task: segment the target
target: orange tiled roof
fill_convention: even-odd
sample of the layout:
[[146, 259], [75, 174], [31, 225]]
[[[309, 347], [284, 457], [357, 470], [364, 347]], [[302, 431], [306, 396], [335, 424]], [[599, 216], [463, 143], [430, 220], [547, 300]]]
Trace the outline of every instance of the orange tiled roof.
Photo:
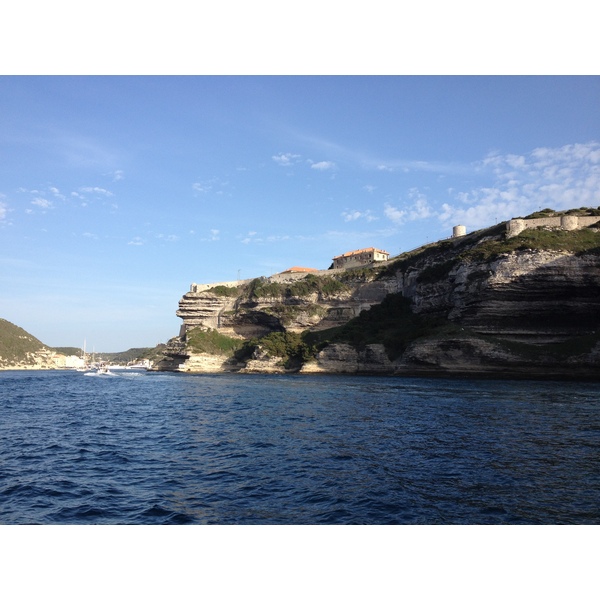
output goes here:
[[333, 260], [340, 258], [347, 257], [369, 252], [369, 253], [373, 253], [378, 252], [389, 255], [389, 253], [383, 250], [377, 249], [373, 247], [368, 247], [370, 248], [366, 248], [348, 252], [340, 255], [339, 256], [335, 256]]

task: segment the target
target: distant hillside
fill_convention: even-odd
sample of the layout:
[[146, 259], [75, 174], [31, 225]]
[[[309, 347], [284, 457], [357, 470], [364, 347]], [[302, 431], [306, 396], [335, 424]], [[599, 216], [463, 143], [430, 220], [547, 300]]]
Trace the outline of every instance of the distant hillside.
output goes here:
[[46, 346], [39, 340], [23, 329], [4, 319], [0, 318], [0, 369], [9, 369], [38, 368], [42, 369], [57, 368], [58, 364], [56, 353]]
[[126, 364], [146, 358], [148, 354], [153, 348], [131, 348], [122, 352], [112, 353], [96, 353], [96, 359], [114, 364]]
[[[95, 360], [115, 364], [126, 364], [137, 361], [146, 359], [153, 360], [160, 360], [163, 356], [162, 351], [166, 345], [160, 344], [154, 348], [147, 347], [137, 348], [133, 348], [120, 352], [109, 353], [105, 352], [95, 352], [93, 355]], [[82, 348], [72, 347], [55, 347], [51, 349], [66, 356], [81, 356], [82, 352]]]
[[3, 360], [16, 361], [25, 359], [28, 353], [34, 353], [47, 347], [42, 342], [21, 328], [6, 320], [0, 318], [0, 356]]
[[82, 348], [72, 347], [54, 347], [51, 349], [58, 353], [62, 354], [66, 356], [81, 356], [82, 352]]

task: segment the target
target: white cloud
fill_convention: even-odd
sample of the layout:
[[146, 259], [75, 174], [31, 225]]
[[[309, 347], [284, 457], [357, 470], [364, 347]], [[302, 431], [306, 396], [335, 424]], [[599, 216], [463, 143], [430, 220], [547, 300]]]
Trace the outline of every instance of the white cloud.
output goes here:
[[79, 191], [85, 193], [92, 193], [94, 194], [108, 196], [108, 197], [113, 196], [113, 193], [103, 188], [87, 186], [88, 187], [81, 187], [80, 186]]
[[196, 192], [203, 193], [208, 193], [212, 188], [213, 187], [209, 184], [207, 183], [203, 183], [197, 182], [192, 185], [192, 187]]
[[[257, 243], [255, 244], [271, 243], [287, 241], [293, 238], [288, 235], [271, 235], [264, 237], [259, 237], [256, 231], [251, 231], [239, 241], [244, 244]], [[295, 239], [301, 239], [298, 235]]]
[[50, 187], [49, 190], [53, 195], [53, 196], [62, 200], [65, 200], [65, 196], [60, 192], [58, 188], [54, 187]]
[[596, 142], [566, 145], [558, 148], [537, 148], [525, 156], [510, 154], [506, 155], [492, 154], [480, 162], [480, 169], [490, 170], [494, 178], [491, 185], [476, 188], [454, 194], [455, 203], [444, 203], [438, 217], [445, 223], [463, 224], [471, 228], [479, 228], [491, 225], [495, 222], [526, 215], [546, 207], [561, 210], [584, 206], [598, 206], [600, 202], [600, 144]]
[[407, 212], [390, 205], [389, 203], [386, 203], [384, 209], [384, 215], [393, 222], [399, 224], [404, 223]]
[[125, 178], [124, 173], [122, 170], [117, 170], [112, 173], [113, 180], [114, 182], [122, 180]]
[[53, 208], [53, 204], [50, 200], [40, 197], [39, 197], [35, 199], [30, 203], [32, 204], [39, 207], [43, 209], [48, 209]]
[[6, 218], [8, 210], [6, 203], [0, 202], [0, 221], [2, 221]]
[[311, 164], [311, 169], [321, 170], [321, 171], [334, 169], [336, 165], [333, 162], [329, 161], [322, 161], [315, 163]]
[[175, 242], [179, 240], [179, 236], [170, 234], [172, 235], [163, 234], [161, 233], [162, 234], [157, 234], [156, 238], [169, 242]]
[[366, 185], [361, 188], [369, 193], [373, 193], [376, 189], [376, 187], [371, 185]]
[[257, 232], [255, 231], [250, 231], [241, 241], [241, 243], [247, 244], [253, 242], [261, 242], [262, 240], [263, 239], [256, 238]]
[[228, 192], [229, 182], [220, 180], [217, 176], [210, 179], [203, 181], [198, 181], [193, 183], [192, 187], [194, 191], [200, 194], [207, 194], [210, 192], [222, 195], [227, 192]]
[[370, 210], [363, 211], [353, 210], [348, 211], [344, 211], [342, 214], [344, 221], [349, 222], [354, 221], [360, 219], [364, 219], [369, 222], [373, 221], [377, 219], [377, 217], [373, 216]]
[[397, 224], [402, 224], [406, 222], [427, 219], [435, 214], [426, 196], [416, 188], [411, 188], [408, 193], [408, 197], [413, 202], [401, 208], [395, 207], [388, 203], [385, 204], [384, 211], [385, 216], [393, 222]]
[[210, 238], [211, 241], [218, 241], [220, 238], [220, 231], [217, 229], [211, 229], [210, 232], [211, 237]]
[[301, 157], [300, 155], [291, 153], [280, 153], [280, 154], [272, 156], [272, 160], [281, 166], [286, 167], [298, 162]]
[[128, 241], [128, 245], [130, 245], [139, 246], [144, 245], [144, 240], [138, 236], [135, 236], [129, 243]]

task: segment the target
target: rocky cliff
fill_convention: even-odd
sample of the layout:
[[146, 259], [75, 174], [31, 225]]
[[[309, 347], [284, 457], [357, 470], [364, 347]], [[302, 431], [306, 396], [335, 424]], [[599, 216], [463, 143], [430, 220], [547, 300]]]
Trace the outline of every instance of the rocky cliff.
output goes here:
[[[183, 319], [181, 336], [170, 341], [165, 358], [157, 369], [208, 371], [283, 371], [438, 375], [447, 374], [584, 377], [598, 378], [600, 363], [600, 233], [596, 225], [573, 231], [528, 227], [517, 235], [508, 236], [506, 223], [461, 237], [442, 241], [392, 259], [386, 264], [357, 269], [333, 270], [286, 281], [263, 278], [228, 288], [216, 287], [183, 295], [177, 314]], [[222, 340], [234, 340], [228, 348], [198, 350], [188, 340], [192, 331], [218, 332]]]

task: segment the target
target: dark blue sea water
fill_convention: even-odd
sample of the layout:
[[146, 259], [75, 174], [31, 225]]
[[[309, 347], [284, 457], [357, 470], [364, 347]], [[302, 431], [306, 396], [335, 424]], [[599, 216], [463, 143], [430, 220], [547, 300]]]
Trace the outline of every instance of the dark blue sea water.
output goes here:
[[492, 381], [331, 376], [197, 375], [122, 372], [115, 377], [88, 377], [76, 372], [0, 372], [0, 524], [600, 524], [600, 383]]

